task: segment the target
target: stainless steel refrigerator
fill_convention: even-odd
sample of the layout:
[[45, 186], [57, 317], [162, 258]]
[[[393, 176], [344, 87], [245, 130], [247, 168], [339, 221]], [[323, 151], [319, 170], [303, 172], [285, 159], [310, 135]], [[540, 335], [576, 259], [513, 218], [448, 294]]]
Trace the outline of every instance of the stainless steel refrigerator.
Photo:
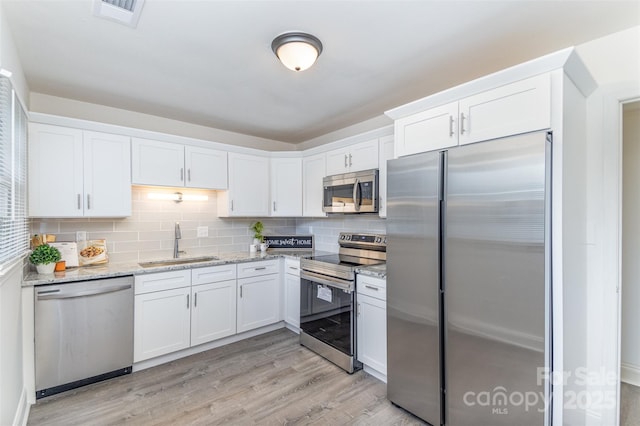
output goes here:
[[543, 425], [549, 423], [550, 390], [547, 378], [551, 367], [550, 262], [550, 134], [539, 132], [405, 157], [388, 162], [387, 276], [388, 362], [388, 399], [433, 425]]

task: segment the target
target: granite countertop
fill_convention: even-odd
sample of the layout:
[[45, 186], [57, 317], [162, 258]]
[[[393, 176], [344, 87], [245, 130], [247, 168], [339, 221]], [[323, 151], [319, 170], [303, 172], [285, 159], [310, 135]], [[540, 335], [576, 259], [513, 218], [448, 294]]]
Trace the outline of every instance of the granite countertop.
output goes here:
[[229, 253], [223, 253], [216, 256], [217, 259], [205, 262], [190, 263], [166, 266], [149, 267], [143, 268], [136, 262], [110, 263], [98, 266], [90, 266], [74, 268], [48, 275], [42, 275], [30, 270], [24, 277], [22, 287], [28, 287], [49, 284], [56, 284], [87, 280], [109, 278], [121, 276], [136, 275], [204, 267], [235, 263], [251, 262], [261, 260], [278, 259], [282, 257], [288, 257], [301, 258], [315, 255], [328, 254], [324, 252], [302, 251], [269, 251], [265, 253], [260, 252], [252, 253], [243, 252]]
[[381, 264], [374, 265], [368, 266], [364, 266], [356, 268], [356, 273], [360, 274], [379, 278], [386, 279], [386, 262]]

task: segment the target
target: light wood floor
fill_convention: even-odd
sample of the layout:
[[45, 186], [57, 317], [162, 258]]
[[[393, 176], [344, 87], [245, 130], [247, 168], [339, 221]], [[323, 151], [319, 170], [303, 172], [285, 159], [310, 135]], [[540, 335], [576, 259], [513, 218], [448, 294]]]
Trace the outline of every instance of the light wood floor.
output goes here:
[[298, 335], [283, 329], [104, 382], [98, 383], [39, 400], [31, 409], [28, 425], [116, 425], [124, 424], [147, 425], [186, 425], [190, 424], [229, 425], [327, 424], [332, 425], [393, 425], [424, 424], [417, 418], [390, 403], [386, 398], [386, 385], [362, 371], [350, 375], [297, 343]]
[[620, 414], [620, 426], [640, 426], [640, 387], [634, 386], [628, 383], [622, 382], [621, 387]]

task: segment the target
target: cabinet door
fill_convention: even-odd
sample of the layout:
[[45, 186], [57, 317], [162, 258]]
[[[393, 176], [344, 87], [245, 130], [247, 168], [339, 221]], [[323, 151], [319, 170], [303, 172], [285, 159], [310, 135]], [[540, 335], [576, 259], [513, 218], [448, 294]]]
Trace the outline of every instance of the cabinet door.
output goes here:
[[381, 137], [379, 141], [379, 216], [383, 218], [386, 217], [387, 201], [387, 160], [394, 158], [394, 137], [392, 136]]
[[386, 302], [382, 300], [359, 294], [358, 295], [358, 316], [357, 318], [358, 360], [370, 367], [385, 375], [387, 374], [387, 344], [386, 337], [387, 333], [386, 324]]
[[460, 110], [460, 135], [459, 140], [461, 145], [550, 128], [551, 124], [551, 96], [550, 77], [548, 73], [503, 86], [462, 100], [459, 104]]
[[234, 216], [263, 217], [269, 215], [269, 159], [264, 157], [234, 153], [229, 153], [228, 157], [229, 169], [229, 189], [218, 201], [219, 216]]
[[458, 139], [456, 119], [458, 115], [458, 102], [455, 102], [427, 110], [395, 121], [396, 157], [404, 156], [455, 146], [458, 144]]
[[271, 158], [271, 193], [270, 216], [302, 216], [302, 158]]
[[322, 209], [323, 203], [323, 179], [326, 175], [326, 155], [323, 153], [303, 158], [303, 208], [302, 215], [308, 217], [315, 217], [326, 216]]
[[130, 138], [125, 136], [85, 131], [83, 135], [84, 145], [84, 215], [88, 217], [122, 217], [131, 216], [131, 179]]
[[35, 123], [31, 123], [29, 127], [28, 158], [29, 165], [28, 172], [28, 200], [29, 216], [36, 217], [78, 217], [83, 216], [83, 143], [81, 130]]
[[236, 280], [228, 280], [220, 282], [200, 285], [192, 287], [192, 294], [193, 304], [191, 312], [191, 346], [194, 346], [236, 334]]
[[279, 274], [272, 274], [255, 277], [238, 279], [237, 323], [237, 329], [238, 333], [275, 323], [280, 321], [280, 297]]
[[359, 143], [349, 147], [348, 157], [349, 171], [352, 172], [379, 168], [379, 143], [377, 138], [369, 141]]
[[190, 309], [191, 287], [143, 294], [135, 296], [134, 345], [134, 363], [190, 347]]
[[330, 151], [326, 153], [326, 175], [329, 176], [349, 172], [349, 150], [345, 148]]
[[186, 186], [194, 188], [215, 189], [227, 189], [227, 152], [199, 147], [185, 146]]
[[184, 186], [185, 173], [184, 166], [184, 146], [179, 144], [170, 143], [136, 138], [132, 138], [132, 178], [133, 184], [167, 186], [179, 187]]
[[284, 281], [285, 289], [284, 297], [285, 309], [285, 322], [299, 329], [300, 323], [300, 277], [297, 275], [286, 273]]

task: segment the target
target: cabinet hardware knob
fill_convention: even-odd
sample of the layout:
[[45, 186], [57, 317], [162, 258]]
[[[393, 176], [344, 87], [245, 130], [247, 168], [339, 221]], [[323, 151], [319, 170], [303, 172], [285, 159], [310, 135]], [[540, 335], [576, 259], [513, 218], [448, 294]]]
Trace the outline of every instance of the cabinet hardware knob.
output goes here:
[[347, 158], [347, 154], [345, 154], [344, 167], [346, 168], [348, 167]]
[[188, 178], [189, 183], [191, 180], [191, 169], [189, 168], [187, 172]]
[[240, 294], [240, 298], [244, 297], [243, 296], [243, 286], [241, 285], [239, 289]]
[[183, 181], [184, 181], [184, 168], [181, 168], [180, 171], [180, 180]]
[[256, 271], [261, 270], [265, 270], [268, 268], [264, 267], [257, 267], [253, 269]]
[[465, 117], [464, 113], [461, 113], [460, 116], [460, 133], [461, 135], [465, 133], [465, 129], [464, 125]]
[[231, 211], [235, 210], [234, 209], [234, 203], [232, 199], [231, 201]]
[[91, 209], [90, 194], [87, 194], [87, 209], [89, 210]]
[[377, 291], [380, 290], [376, 287], [368, 285], [365, 285], [365, 288]]
[[188, 310], [190, 305], [189, 300], [189, 295], [186, 295], [187, 303], [187, 308]]
[[454, 119], [452, 115], [450, 115], [449, 128], [449, 136], [452, 137], [454, 136]]
[[194, 305], [193, 303], [194, 308], [197, 307], [197, 293], [194, 293]]
[[275, 213], [276, 209], [276, 203], [274, 200], [273, 205], [273, 210]]
[[81, 194], [77, 194], [77, 209], [80, 210], [81, 208]]
[[352, 154], [349, 154], [349, 167], [353, 166], [352, 165]]

